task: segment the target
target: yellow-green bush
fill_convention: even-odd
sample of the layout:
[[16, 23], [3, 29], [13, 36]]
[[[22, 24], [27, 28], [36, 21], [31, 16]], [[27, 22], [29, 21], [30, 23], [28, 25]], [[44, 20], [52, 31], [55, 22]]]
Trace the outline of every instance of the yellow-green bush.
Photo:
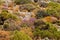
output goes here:
[[59, 12], [60, 8], [60, 4], [55, 2], [50, 2], [48, 5], [46, 10], [47, 14], [52, 15], [50, 16], [60, 17], [59, 14], [60, 16], [60, 10]]
[[57, 31], [56, 27], [52, 26], [54, 25], [50, 23], [45, 24], [48, 25], [48, 29], [44, 30], [41, 30], [40, 27], [35, 28], [35, 31], [33, 32], [35, 37], [39, 37], [43, 38], [48, 37], [49, 39], [53, 39], [60, 40], [59, 36], [60, 38], [60, 31]]
[[12, 40], [32, 40], [28, 35], [22, 32], [18, 31], [14, 31], [13, 36], [11, 39]]
[[7, 12], [9, 11], [3, 10], [1, 14], [0, 13], [0, 17], [3, 17], [3, 19], [9, 19], [10, 18], [15, 20], [18, 19], [16, 15], [9, 13]]
[[13, 1], [17, 4], [22, 4], [31, 3], [31, 1], [29, 0], [15, 0]]

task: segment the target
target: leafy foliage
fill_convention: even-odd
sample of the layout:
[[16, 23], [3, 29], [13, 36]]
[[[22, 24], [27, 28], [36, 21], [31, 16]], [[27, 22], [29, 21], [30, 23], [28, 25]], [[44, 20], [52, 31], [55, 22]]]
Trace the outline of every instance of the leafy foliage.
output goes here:
[[[59, 30], [58, 32], [57, 30], [51, 23], [47, 23], [47, 25], [49, 25], [47, 30], [42, 30], [38, 27], [35, 29], [34, 34], [36, 36], [40, 36], [42, 38], [48, 37], [50, 39], [55, 39], [59, 40], [60, 38], [58, 37], [60, 37], [59, 33], [60, 34]], [[58, 36], [58, 35], [59, 35], [59, 36]]]
[[56, 17], [60, 17], [59, 14], [60, 16], [60, 10], [59, 12], [60, 8], [60, 4], [59, 3], [51, 2], [50, 2], [47, 7], [46, 12], [51, 15]]
[[32, 2], [29, 0], [14, 0], [16, 4], [24, 4]]
[[36, 17], [37, 19], [42, 18], [50, 15], [48, 14], [44, 11], [39, 11], [36, 13]]
[[[20, 29], [20, 31], [25, 33], [32, 38], [33, 36], [33, 32], [31, 31], [33, 31], [31, 27], [24, 27]], [[27, 32], [27, 30], [28, 30], [28, 31]]]
[[[9, 2], [10, 0], [8, 2], [8, 6], [7, 4], [6, 6], [4, 1], [2, 5], [0, 5], [1, 6], [0, 13], [0, 30], [1, 30], [0, 33], [0, 40], [10, 40], [11, 37], [11, 40], [42, 40], [47, 37], [48, 39], [52, 39], [53, 40], [53, 39], [58, 40], [60, 40], [60, 33], [59, 29], [60, 25], [60, 3], [55, 2], [51, 2], [49, 3], [45, 2], [46, 0], [45, 1], [40, 3], [41, 4], [37, 3], [31, 2], [31, 0], [12, 0], [15, 2], [13, 3], [14, 2]], [[11, 35], [9, 35], [10, 30], [12, 32]], [[1, 32], [3, 29], [5, 31], [3, 32]], [[7, 7], [7, 9], [3, 9], [6, 7]], [[1, 4], [1, 0], [0, 0], [0, 4]], [[37, 2], [37, 0], [34, 1]], [[23, 13], [24, 11], [26, 13]], [[9, 31], [9, 32], [5, 32], [7, 31]], [[20, 13], [21, 11], [22, 13]]]
[[[8, 20], [5, 20], [3, 26], [3, 30], [9, 31], [8, 30], [10, 31], [19, 30], [20, 30], [20, 22], [10, 19], [6, 19]], [[18, 22], [18, 23], [17, 24], [17, 22]]]
[[32, 40], [28, 35], [22, 32], [18, 31], [14, 31], [12, 40]]
[[10, 40], [10, 32], [6, 31], [1, 31], [0, 29], [0, 40]]
[[0, 13], [0, 17], [3, 17], [3, 19], [7, 19], [11, 18], [15, 20], [18, 19], [17, 16], [10, 13], [7, 12], [9, 11], [3, 10], [1, 14]]

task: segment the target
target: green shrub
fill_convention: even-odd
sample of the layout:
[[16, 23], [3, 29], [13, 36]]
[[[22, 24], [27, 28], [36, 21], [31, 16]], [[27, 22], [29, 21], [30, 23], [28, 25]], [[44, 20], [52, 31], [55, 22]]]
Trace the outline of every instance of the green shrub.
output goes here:
[[17, 16], [13, 14], [9, 14], [9, 16], [8, 14], [9, 18], [14, 19], [12, 20], [17, 20], [19, 18]]
[[47, 30], [43, 31], [41, 31], [41, 37], [44, 38], [46, 37], [50, 38], [54, 38], [54, 37], [53, 33], [52, 33]]
[[7, 19], [10, 17], [8, 15], [10, 14], [5, 10], [4, 9], [0, 15], [0, 17], [4, 17], [2, 18]]
[[27, 27], [29, 26], [25, 23], [23, 23], [19, 26], [23, 27]]
[[35, 28], [40, 28], [40, 30], [47, 30], [48, 29], [48, 25], [40, 19], [39, 19], [35, 21], [34, 24]]
[[22, 32], [18, 31], [14, 31], [13, 36], [14, 37], [10, 40], [32, 40], [28, 35]]
[[31, 4], [27, 4], [23, 6], [25, 6], [25, 10], [26, 8], [29, 12], [35, 9], [35, 5]]
[[59, 39], [60, 35], [60, 31], [57, 31], [56, 27], [54, 26], [52, 25], [54, 24], [48, 23], [45, 24], [48, 25], [48, 29], [46, 30], [41, 30], [40, 27], [42, 26], [40, 26], [36, 28], [35, 28], [34, 32], [33, 32], [35, 37], [40, 36], [42, 38], [48, 37], [50, 39], [55, 39], [59, 40], [60, 38]]
[[14, 20], [18, 19], [16, 15], [9, 13], [7, 12], [9, 11], [3, 10], [1, 14], [0, 13], [0, 17], [3, 17], [3, 19], [9, 19], [10, 18]]
[[9, 28], [9, 24], [8, 23], [4, 23], [3, 28], [5, 30], [7, 30]]
[[23, 4], [30, 3], [32, 1], [28, 0], [15, 0], [13, 1], [17, 4]]
[[57, 31], [57, 29], [53, 24], [49, 23], [49, 30], [48, 28], [49, 31], [55, 33], [53, 32]]
[[50, 15], [48, 14], [43, 10], [44, 11], [39, 11], [36, 13], [36, 17], [37, 19], [42, 18]]
[[50, 2], [47, 7], [47, 8], [46, 12], [52, 16], [59, 17], [60, 17], [59, 14], [60, 16], [60, 10], [59, 12], [60, 8], [60, 4], [55, 2]]

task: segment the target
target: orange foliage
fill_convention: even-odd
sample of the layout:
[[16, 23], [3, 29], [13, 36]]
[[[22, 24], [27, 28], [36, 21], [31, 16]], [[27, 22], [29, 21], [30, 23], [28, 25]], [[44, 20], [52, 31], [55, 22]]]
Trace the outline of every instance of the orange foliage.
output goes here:
[[42, 19], [44, 22], [53, 22], [57, 21], [57, 18], [50, 16], [48, 16]]
[[7, 31], [0, 31], [0, 40], [10, 40], [9, 35], [11, 34]]

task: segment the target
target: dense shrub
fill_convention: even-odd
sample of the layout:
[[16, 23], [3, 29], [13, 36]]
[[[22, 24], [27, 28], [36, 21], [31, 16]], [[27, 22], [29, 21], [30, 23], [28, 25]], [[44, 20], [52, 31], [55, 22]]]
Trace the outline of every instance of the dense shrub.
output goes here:
[[39, 2], [40, 7], [42, 7], [46, 8], [48, 4], [47, 2]]
[[[4, 24], [4, 20], [5, 22], [6, 20], [12, 18], [10, 19], [17, 20], [18, 20], [18, 17], [16, 15], [9, 13], [7, 12], [9, 11], [3, 10], [0, 14], [0, 25], [3, 25]], [[20, 20], [20, 19], [19, 18], [19, 20]]]
[[9, 28], [9, 24], [8, 23], [4, 23], [3, 28], [5, 30], [7, 30]]
[[22, 32], [18, 31], [14, 31], [13, 36], [14, 37], [10, 39], [12, 40], [32, 40], [28, 35]]
[[[19, 30], [17, 29], [21, 30], [19, 29], [20, 25], [19, 27], [20, 19], [18, 21], [18, 19], [17, 15], [9, 13], [7, 10], [3, 10], [0, 14], [0, 25], [3, 25], [3, 29], [6, 30]], [[18, 23], [17, 24], [17, 22], [18, 22]]]
[[15, 20], [18, 19], [16, 15], [10, 13], [6, 10], [3, 10], [1, 14], [0, 13], [0, 17], [2, 17], [4, 19], [9, 19], [10, 18]]
[[[20, 31], [25, 33], [32, 38], [33, 36], [33, 32], [31, 31], [33, 31], [31, 27], [23, 27], [19, 29], [21, 30]], [[27, 32], [27, 30], [28, 30], [28, 31]]]
[[28, 0], [15, 0], [13, 1], [17, 4], [23, 4], [30, 3], [32, 1]]
[[18, 22], [12, 19], [8, 19], [5, 21], [4, 22], [3, 26], [4, 30], [8, 31], [9, 29], [9, 31], [20, 30], [20, 22], [16, 23]]
[[36, 20], [34, 24], [35, 28], [40, 28], [42, 30], [47, 30], [48, 29], [48, 25], [46, 25], [46, 23], [40, 19], [38, 20]]
[[[60, 34], [59, 30], [58, 32], [56, 28], [57, 27], [54, 27], [51, 23], [47, 23], [45, 24], [49, 25], [47, 30], [42, 30], [38, 27], [35, 29], [34, 34], [37, 38], [38, 37], [40, 36], [42, 38], [48, 37], [50, 39], [55, 39], [59, 40], [60, 38], [58, 37], [60, 37], [59, 33]], [[58, 35], [59, 35], [59, 36], [58, 36]]]
[[1, 31], [0, 29], [0, 40], [10, 40], [10, 32], [6, 31]]
[[50, 15], [48, 14], [43, 10], [44, 11], [39, 11], [36, 13], [36, 17], [37, 19], [42, 18]]
[[50, 2], [47, 7], [46, 12], [52, 16], [59, 17], [60, 17], [59, 14], [60, 16], [60, 10], [59, 12], [60, 8], [60, 4], [55, 2]]
[[23, 27], [27, 27], [29, 26], [25, 23], [23, 23], [19, 26]]
[[30, 12], [36, 8], [33, 4], [25, 4], [20, 6], [21, 11], [26, 10], [29, 12]]
[[32, 5], [25, 5], [26, 8], [29, 12], [35, 9], [35, 6], [31, 4]]
[[60, 20], [58, 20], [55, 24], [59, 25], [60, 27]]

